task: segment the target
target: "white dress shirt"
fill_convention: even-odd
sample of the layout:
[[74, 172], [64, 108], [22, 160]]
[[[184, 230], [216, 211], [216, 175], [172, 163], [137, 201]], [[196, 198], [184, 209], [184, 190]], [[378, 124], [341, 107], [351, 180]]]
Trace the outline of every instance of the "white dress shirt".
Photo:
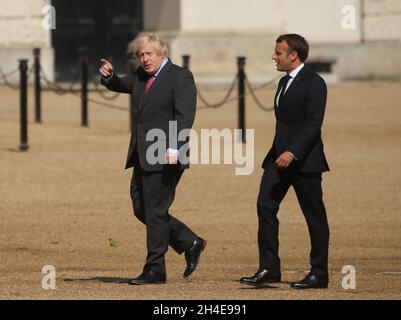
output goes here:
[[[304, 63], [302, 63], [295, 69], [288, 74], [291, 78], [289, 80], [285, 89], [284, 93], [284, 95], [293, 81], [294, 79], [302, 68], [304, 67]], [[280, 89], [280, 91], [278, 95], [277, 94], [276, 104], [278, 107], [279, 103], [279, 99], [281, 92], [282, 89]]]
[[[302, 63], [295, 69], [288, 74], [291, 78], [289, 79], [285, 89], [284, 93], [284, 95], [293, 81], [294, 79], [302, 68], [304, 67], [304, 63]], [[282, 87], [278, 95], [277, 96], [276, 105], [279, 106], [279, 98], [281, 93]], [[296, 160], [298, 160], [294, 155], [292, 152], [287, 150], [294, 158]]]

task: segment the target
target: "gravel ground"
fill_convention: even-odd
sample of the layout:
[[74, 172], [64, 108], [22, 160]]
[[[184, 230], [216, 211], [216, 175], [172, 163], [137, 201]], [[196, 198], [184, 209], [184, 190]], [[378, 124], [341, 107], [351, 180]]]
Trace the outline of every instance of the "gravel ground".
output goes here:
[[[135, 287], [127, 285], [126, 280], [139, 274], [146, 256], [144, 227], [132, 214], [129, 192], [131, 170], [123, 170], [129, 138], [128, 112], [89, 104], [89, 128], [80, 128], [80, 100], [72, 95], [59, 96], [47, 91], [43, 93], [43, 124], [33, 124], [33, 90], [29, 88], [29, 152], [19, 152], [19, 92], [0, 86], [1, 101], [0, 106], [0, 299], [344, 299], [401, 299], [401, 171], [399, 165], [401, 154], [401, 83], [350, 83], [329, 86], [329, 97], [323, 133], [327, 155], [332, 171], [324, 175], [324, 194], [331, 230], [330, 257], [330, 284], [327, 290], [296, 291], [290, 288], [289, 282], [303, 278], [309, 268], [309, 240], [306, 225], [293, 191], [289, 192], [280, 209], [280, 253], [282, 260], [283, 283], [260, 289], [247, 288], [238, 282], [240, 277], [254, 273], [258, 267], [256, 199], [262, 171], [260, 164], [271, 143], [274, 130], [274, 114], [261, 110], [247, 97], [247, 127], [255, 130], [255, 168], [251, 175], [235, 176], [235, 164], [194, 165], [183, 175], [172, 212], [208, 241], [199, 268], [188, 282], [181, 277], [186, 261], [171, 250], [167, 254], [168, 281], [166, 285]], [[237, 103], [233, 101], [218, 109], [198, 111], [194, 127], [199, 133], [201, 128], [235, 128], [237, 121]], [[56, 270], [56, 290], [44, 290], [41, 285], [43, 265], [53, 265]], [[356, 290], [342, 289], [342, 267], [350, 264], [356, 269]], [[256, 92], [258, 97], [270, 107], [275, 91], [271, 88]], [[219, 101], [224, 95], [225, 91], [204, 91], [209, 101]], [[111, 103], [128, 106], [129, 96], [121, 95]], [[90, 97], [101, 100], [95, 92]], [[111, 246], [109, 239], [113, 239], [115, 245]]]

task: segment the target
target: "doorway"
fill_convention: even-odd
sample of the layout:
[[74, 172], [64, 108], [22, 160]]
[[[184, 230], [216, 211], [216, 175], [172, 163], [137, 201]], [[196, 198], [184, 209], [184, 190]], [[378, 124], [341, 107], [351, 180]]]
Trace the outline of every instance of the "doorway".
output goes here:
[[143, 0], [118, 0], [114, 1], [106, 0], [52, 0], [51, 4], [56, 8], [56, 29], [52, 31], [52, 42], [55, 52], [55, 74], [56, 80], [73, 80], [79, 72], [79, 48], [87, 48], [89, 61], [89, 76], [94, 77], [98, 76], [99, 61], [101, 57], [110, 58], [115, 68], [124, 72], [127, 68], [127, 45], [137, 34], [143, 30]]

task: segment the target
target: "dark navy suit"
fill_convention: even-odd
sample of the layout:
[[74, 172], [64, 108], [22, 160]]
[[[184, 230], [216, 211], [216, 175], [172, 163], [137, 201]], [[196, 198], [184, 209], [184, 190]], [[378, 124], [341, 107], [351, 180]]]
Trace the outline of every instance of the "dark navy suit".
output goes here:
[[[294, 189], [307, 223], [311, 241], [311, 251], [310, 256], [311, 272], [318, 276], [328, 276], [328, 256], [329, 230], [321, 186], [322, 172], [329, 171], [329, 167], [326, 160], [321, 134], [321, 129], [324, 117], [327, 94], [326, 84], [321, 77], [304, 66], [298, 73], [284, 94], [280, 97], [279, 106], [276, 102], [277, 97], [283, 88], [284, 77], [280, 80], [275, 99], [275, 112], [276, 120], [275, 135], [272, 145], [263, 162], [264, 173], [261, 182], [257, 204], [259, 224], [258, 235], [260, 269], [280, 272], [279, 243], [278, 237], [279, 222], [277, 218], [279, 206], [291, 185]], [[275, 167], [274, 162], [285, 151], [291, 152], [296, 158], [288, 168], [281, 170]]]

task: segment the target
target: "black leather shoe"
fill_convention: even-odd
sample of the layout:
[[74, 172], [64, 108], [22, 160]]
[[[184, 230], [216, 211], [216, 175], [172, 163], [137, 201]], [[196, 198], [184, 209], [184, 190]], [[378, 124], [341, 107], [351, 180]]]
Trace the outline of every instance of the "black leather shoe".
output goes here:
[[136, 277], [138, 278], [131, 279], [128, 283], [132, 285], [137, 285], [156, 284], [162, 284], [166, 283], [166, 275], [164, 274], [157, 273], [151, 270], [143, 272], [140, 276]]
[[319, 277], [311, 273], [309, 273], [303, 280], [291, 284], [291, 287], [295, 289], [304, 289], [323, 288], [327, 288], [328, 286], [328, 277]]
[[281, 274], [278, 272], [271, 271], [265, 270], [258, 270], [260, 271], [256, 272], [254, 276], [246, 277], [244, 277], [240, 279], [240, 283], [241, 283], [254, 286], [258, 286], [262, 285], [266, 283], [277, 283], [281, 281]]
[[192, 247], [188, 250], [185, 253], [186, 264], [187, 264], [186, 268], [183, 274], [183, 278], [189, 277], [195, 270], [199, 262], [199, 260], [200, 256], [206, 245], [206, 240], [199, 238], [197, 238], [193, 243]]

